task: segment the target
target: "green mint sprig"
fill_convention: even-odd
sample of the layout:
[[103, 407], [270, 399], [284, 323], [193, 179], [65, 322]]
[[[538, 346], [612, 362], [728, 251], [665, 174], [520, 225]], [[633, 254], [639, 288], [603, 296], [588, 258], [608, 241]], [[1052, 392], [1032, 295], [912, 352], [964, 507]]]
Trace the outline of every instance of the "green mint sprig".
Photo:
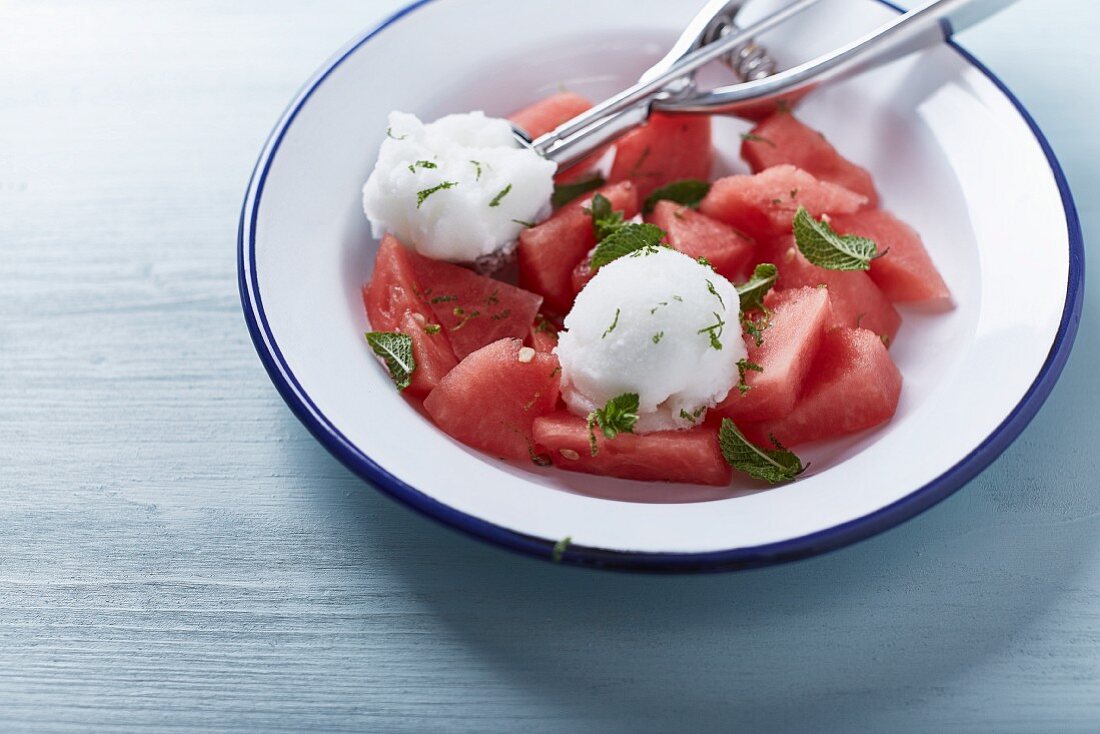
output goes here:
[[551, 552], [551, 559], [553, 563], [560, 563], [562, 560], [566, 551], [571, 544], [571, 536], [567, 536], [554, 543]]
[[419, 209], [426, 199], [433, 194], [439, 191], [446, 190], [457, 186], [457, 182], [451, 181], [445, 181], [435, 186], [422, 190], [417, 193], [417, 208]]
[[737, 388], [741, 395], [746, 394], [752, 388], [746, 382], [746, 373], [752, 371], [762, 373], [764, 368], [760, 365], [752, 362], [744, 358], [737, 362], [738, 373], [739, 377]]
[[778, 271], [775, 265], [770, 263], [761, 263], [756, 265], [751, 277], [746, 283], [736, 286], [740, 301], [740, 305], [742, 313], [757, 309], [764, 310], [764, 298], [775, 284], [778, 277]]
[[590, 206], [586, 211], [592, 218], [594, 235], [598, 243], [624, 226], [624, 219], [623, 212], [613, 210], [610, 200], [598, 193], [593, 198]]
[[367, 332], [365, 336], [368, 344], [374, 353], [383, 360], [391, 377], [399, 391], [406, 389], [411, 383], [411, 377], [417, 366], [413, 355], [412, 338], [408, 335], [396, 332]]
[[720, 339], [723, 333], [726, 322], [722, 318], [720, 314], [716, 312], [711, 312], [717, 321], [713, 324], [700, 329], [696, 333], [708, 335], [711, 347], [719, 351], [723, 349], [723, 345]]
[[764, 450], [749, 442], [733, 422], [727, 418], [723, 418], [719, 432], [719, 445], [724, 458], [731, 467], [752, 477], [773, 484], [791, 481], [803, 472], [806, 468], [795, 454], [784, 447], [772, 437], [773, 450]]
[[505, 196], [509, 194], [512, 189], [512, 184], [508, 183], [490, 202], [488, 207], [498, 207]]
[[621, 433], [631, 433], [638, 419], [639, 397], [638, 393], [625, 393], [609, 400], [604, 407], [592, 411], [588, 417], [588, 425], [591, 451], [592, 457], [599, 453], [594, 429], [598, 426], [607, 439], [613, 439]]
[[438, 165], [432, 161], [426, 160], [419, 160], [408, 166], [410, 173], [415, 173], [417, 168], [432, 169], [437, 169]]
[[619, 258], [649, 248], [654, 248], [660, 245], [666, 234], [663, 230], [652, 224], [639, 224], [631, 223], [618, 228], [599, 242], [593, 254], [590, 267], [594, 270]]
[[774, 148], [778, 147], [775, 142], [765, 137], [751, 133], [745, 133], [740, 136], [743, 142], [758, 142], [769, 145]]
[[555, 185], [551, 200], [553, 208], [559, 208], [585, 194], [601, 187], [605, 184], [604, 178], [598, 176], [571, 183]]
[[830, 270], [845, 271], [870, 270], [870, 261], [880, 256], [875, 242], [867, 238], [836, 233], [826, 221], [815, 220], [804, 207], [799, 207], [793, 221], [793, 228], [797, 246], [800, 251], [812, 264]]
[[696, 179], [683, 179], [671, 183], [657, 189], [646, 198], [643, 208], [644, 214], [652, 212], [657, 203], [662, 200], [668, 200], [692, 208], [697, 208], [708, 193], [711, 187], [709, 182]]

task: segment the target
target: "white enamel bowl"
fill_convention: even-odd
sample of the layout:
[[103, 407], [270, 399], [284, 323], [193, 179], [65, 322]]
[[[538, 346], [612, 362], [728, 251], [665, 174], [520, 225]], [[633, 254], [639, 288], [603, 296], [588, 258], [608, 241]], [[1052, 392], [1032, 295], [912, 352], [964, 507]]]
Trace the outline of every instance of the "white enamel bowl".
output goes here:
[[[886, 206], [917, 227], [955, 296], [955, 309], [941, 314], [909, 309], [892, 353], [905, 378], [898, 415], [883, 428], [843, 440], [799, 449], [813, 467], [797, 483], [766, 490], [743, 481], [728, 489], [630, 482], [502, 463], [452, 441], [401, 398], [365, 346], [360, 287], [369, 278], [376, 246], [360, 209], [360, 193], [393, 108], [428, 118], [473, 108], [502, 116], [563, 86], [599, 100], [626, 85], [663, 52], [700, 4], [665, 0], [424, 0], [351, 42], [312, 79], [280, 120], [259, 159], [243, 207], [240, 235], [240, 287], [246, 318], [260, 356], [290, 408], [334, 455], [380, 490], [446, 524], [511, 549], [548, 558], [555, 540], [572, 538], [563, 561], [594, 566], [657, 570], [712, 570], [757, 566], [811, 555], [869, 536], [916, 514], [961, 486], [992, 461], [1021, 431], [1049, 392], [1069, 352], [1081, 310], [1083, 247], [1070, 196], [1056, 161], [1028, 115], [996, 79], [958, 46], [944, 45], [810, 97], [800, 108], [801, 117], [827, 133], [842, 152], [873, 170]], [[783, 63], [804, 60], [888, 19], [896, 10], [875, 0], [830, 0], [807, 17], [762, 39]], [[714, 122], [721, 172], [744, 169], [737, 156], [742, 122], [723, 118]]]

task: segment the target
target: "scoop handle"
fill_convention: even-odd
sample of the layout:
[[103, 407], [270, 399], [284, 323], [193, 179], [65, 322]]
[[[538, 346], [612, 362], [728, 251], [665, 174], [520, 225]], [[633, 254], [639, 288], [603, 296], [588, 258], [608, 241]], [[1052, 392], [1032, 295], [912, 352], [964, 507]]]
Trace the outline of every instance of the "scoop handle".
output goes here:
[[652, 110], [683, 113], [736, 114], [795, 99], [823, 84], [845, 79], [941, 42], [1012, 4], [1015, 0], [930, 0], [840, 48], [792, 68], [763, 78], [697, 93], [693, 78], [695, 70], [804, 11], [820, 0], [797, 0], [752, 25], [735, 30], [710, 43], [704, 43], [710, 23], [744, 4], [735, 0], [710, 0], [693, 20], [669, 53], [643, 75], [639, 82], [533, 141], [517, 129], [517, 140], [564, 168], [573, 164], [630, 129], [644, 123]]
[[931, 0], [848, 44], [808, 62], [765, 78], [720, 88], [693, 96], [654, 100], [653, 109], [674, 112], [737, 114], [750, 107], [756, 110], [770, 102], [776, 103], [784, 99], [794, 99], [825, 83], [839, 81], [888, 63], [914, 52], [940, 43], [1012, 4], [1016, 0]]
[[532, 141], [517, 133], [517, 138], [540, 154], [564, 167], [576, 162], [619, 134], [643, 122], [648, 117], [651, 105], [656, 99], [667, 100], [677, 96], [692, 96], [695, 90], [691, 78], [696, 69], [727, 54], [755, 36], [774, 28], [821, 0], [796, 0], [748, 27], [732, 32], [713, 42], [701, 45], [701, 33], [698, 26], [730, 6], [740, 4], [711, 0], [696, 17], [671, 51], [637, 83], [566, 122], [554, 130]]

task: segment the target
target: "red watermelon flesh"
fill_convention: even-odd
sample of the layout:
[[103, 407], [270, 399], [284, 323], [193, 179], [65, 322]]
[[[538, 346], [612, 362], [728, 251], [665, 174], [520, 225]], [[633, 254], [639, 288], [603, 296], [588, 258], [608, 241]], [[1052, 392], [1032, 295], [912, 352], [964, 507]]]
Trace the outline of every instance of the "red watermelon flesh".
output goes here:
[[758, 124], [744, 140], [741, 149], [742, 156], [756, 173], [781, 164], [790, 164], [808, 172], [818, 179], [836, 184], [867, 198], [870, 207], [877, 206], [878, 196], [871, 176], [868, 171], [841, 156], [822, 134], [800, 122], [790, 112], [777, 112]]
[[513, 113], [508, 119], [514, 124], [522, 128], [533, 139], [550, 132], [560, 125], [592, 107], [592, 103], [580, 95], [570, 92], [560, 92], [543, 99]]
[[410, 311], [430, 317], [431, 311], [427, 303], [420, 297], [412, 267], [412, 259], [417, 256], [388, 233], [382, 240], [375, 258], [374, 271], [370, 281], [363, 289], [363, 300], [372, 329], [378, 331], [395, 331], [405, 313]]
[[778, 286], [783, 289], [825, 286], [829, 293], [832, 316], [830, 325], [851, 328], [862, 327], [886, 338], [891, 344], [901, 323], [901, 316], [882, 292], [864, 271], [838, 271], [821, 268], [810, 263], [796, 248], [793, 237], [788, 237], [788, 250], [775, 262], [779, 269]]
[[596, 429], [598, 455], [591, 456], [589, 429], [584, 419], [566, 412], [557, 412], [535, 420], [533, 430], [536, 445], [547, 452], [556, 467], [572, 471], [644, 481], [663, 481], [722, 486], [731, 483], [731, 469], [722, 457], [716, 431], [703, 427], [680, 431], [668, 431], [643, 434], [620, 433], [614, 440], [608, 440]]
[[566, 184], [597, 177], [596, 168], [609, 146], [605, 146], [575, 163], [558, 171], [554, 177], [555, 184]]
[[[571, 309], [574, 294], [572, 282], [572, 270], [596, 244], [591, 217], [585, 210], [591, 205], [592, 195], [566, 205], [544, 222], [521, 233], [518, 247], [519, 281], [521, 286], [543, 296], [549, 309], [563, 315]], [[637, 214], [639, 206], [638, 191], [630, 181], [604, 186], [598, 191], [610, 201], [613, 209], [622, 211], [627, 219]]]
[[892, 418], [898, 405], [902, 382], [902, 377], [878, 335], [868, 330], [839, 328], [826, 333], [808, 374], [803, 391], [793, 411], [783, 418], [740, 426], [747, 437], [761, 445], [770, 445], [768, 437], [773, 436], [784, 445], [791, 446], [811, 441], [834, 438], [882, 424]]
[[552, 323], [540, 314], [536, 317], [535, 321], [531, 326], [527, 339], [526, 344], [540, 352], [551, 353], [558, 343], [558, 328]]
[[870, 277], [890, 300], [896, 302], [929, 301], [950, 301], [950, 291], [925, 248], [919, 234], [911, 227], [886, 211], [878, 210], [864, 210], [857, 213], [832, 217], [831, 225], [837, 232], [869, 238], [875, 241], [879, 251], [885, 254], [871, 262]]
[[501, 458], [523, 460], [535, 457], [532, 425], [535, 419], [556, 409], [559, 395], [560, 371], [556, 357], [524, 347], [519, 339], [502, 339], [472, 353], [448, 373], [424, 401], [426, 411], [443, 431], [462, 443]]
[[711, 142], [711, 120], [707, 115], [674, 115], [655, 112], [644, 125], [629, 132], [617, 141], [615, 159], [608, 180], [612, 182], [631, 180], [637, 185], [640, 199], [644, 199], [657, 188], [680, 179], [709, 179], [714, 154]]
[[718, 410], [736, 422], [765, 420], [783, 417], [793, 410], [804, 380], [822, 341], [826, 326], [831, 317], [828, 291], [824, 289], [804, 287], [770, 294], [764, 302], [772, 312], [760, 346], [747, 336], [748, 360], [761, 367], [762, 371], [746, 371], [745, 383], [750, 389], [743, 394], [735, 387]]
[[716, 180], [700, 206], [702, 213], [726, 223], [754, 237], [759, 241], [791, 232], [793, 219], [799, 207], [805, 207], [812, 216], [819, 218], [826, 213], [830, 215], [855, 212], [867, 203], [866, 197], [831, 183], [819, 180], [807, 172], [790, 165], [780, 165], [754, 175], [736, 175]]
[[433, 326], [424, 315], [418, 312], [406, 311], [398, 325], [397, 330], [411, 337], [416, 367], [411, 377], [411, 382], [404, 392], [409, 395], [422, 398], [431, 392], [448, 372], [456, 366], [457, 360], [442, 330], [429, 331], [429, 327]]
[[413, 271], [422, 296], [427, 301], [437, 323], [441, 325], [456, 355], [460, 359], [486, 345], [506, 337], [524, 338], [542, 303], [542, 297], [500, 281], [479, 275], [463, 267], [413, 254], [411, 259]]
[[671, 247], [694, 258], [705, 257], [716, 271], [732, 281], [738, 282], [745, 279], [756, 254], [755, 241], [736, 229], [692, 209], [670, 201], [660, 201], [656, 205], [650, 218], [651, 222], [665, 231], [668, 235], [667, 240]]
[[591, 266], [591, 262], [593, 250], [588, 253], [582, 261], [577, 264], [571, 275], [571, 280], [574, 298], [594, 276], [595, 272]]

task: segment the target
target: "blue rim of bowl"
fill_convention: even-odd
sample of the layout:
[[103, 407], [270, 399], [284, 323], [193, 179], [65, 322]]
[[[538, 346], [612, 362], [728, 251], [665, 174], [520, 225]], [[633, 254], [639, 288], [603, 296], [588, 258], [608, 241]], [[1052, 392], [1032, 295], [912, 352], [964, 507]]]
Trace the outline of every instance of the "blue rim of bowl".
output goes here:
[[[990, 70], [950, 38], [946, 43], [987, 78], [1009, 99], [1030, 128], [1047, 159], [1063, 202], [1069, 239], [1069, 268], [1066, 300], [1060, 324], [1048, 356], [1028, 391], [1001, 424], [973, 451], [934, 480], [884, 508], [829, 529], [771, 544], [702, 553], [625, 552], [569, 544], [560, 555], [560, 563], [617, 570], [659, 572], [712, 572], [760, 567], [798, 560], [840, 548], [872, 536], [913, 517], [955, 492], [988, 466], [1014, 441], [1045, 401], [1068, 360], [1083, 308], [1084, 244], [1076, 208], [1064, 174], [1046, 138], [1024, 106]], [[554, 541], [519, 533], [454, 509], [394, 477], [352, 443], [320, 411], [296, 379], [279, 350], [262, 307], [255, 265], [255, 228], [261, 197], [270, 166], [285, 134], [310, 96], [345, 59], [389, 26], [434, 0], [417, 0], [344, 46], [304, 85], [272, 131], [253, 170], [243, 204], [238, 234], [238, 283], [247, 326], [262, 363], [287, 405], [323, 446], [353, 472], [389, 496], [436, 521], [484, 541], [546, 561], [554, 557]], [[887, 0], [875, 0], [899, 12], [903, 10]]]

